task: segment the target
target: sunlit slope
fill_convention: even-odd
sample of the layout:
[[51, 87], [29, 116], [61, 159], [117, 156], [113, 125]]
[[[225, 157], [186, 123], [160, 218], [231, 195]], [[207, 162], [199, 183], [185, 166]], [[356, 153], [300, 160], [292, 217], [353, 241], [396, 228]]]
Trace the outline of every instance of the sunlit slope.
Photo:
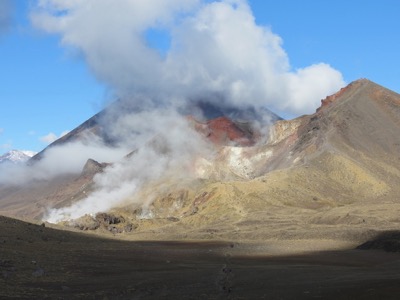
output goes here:
[[[229, 238], [250, 239], [277, 238], [281, 239], [320, 238], [360, 241], [373, 230], [396, 229], [400, 223], [398, 216], [400, 188], [400, 101], [400, 95], [364, 79], [352, 83], [337, 93], [323, 100], [321, 108], [314, 114], [287, 121], [281, 120], [268, 129], [268, 138], [248, 146], [219, 144], [215, 145], [216, 156], [214, 160], [198, 156], [191, 164], [191, 171], [196, 176], [176, 181], [174, 176], [163, 177], [144, 184], [138, 192], [129, 196], [111, 210], [63, 222], [63, 225], [107, 234], [111, 233], [134, 238], [190, 238], [222, 239]], [[91, 161], [85, 166], [81, 175], [74, 178], [66, 178], [43, 185], [5, 192], [3, 187], [2, 213], [19, 217], [43, 217], [49, 207], [62, 208], [78, 202], [94, 191], [93, 179], [96, 174], [103, 172], [107, 166]], [[32, 202], [26, 201], [31, 196]]]

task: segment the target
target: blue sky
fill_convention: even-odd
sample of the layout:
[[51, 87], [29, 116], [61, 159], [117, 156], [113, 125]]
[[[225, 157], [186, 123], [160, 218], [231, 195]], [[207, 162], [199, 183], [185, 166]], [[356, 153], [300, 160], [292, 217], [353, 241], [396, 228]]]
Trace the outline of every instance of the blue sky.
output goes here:
[[[91, 71], [94, 67], [85, 61], [86, 57], [71, 49], [61, 45], [61, 34], [50, 34], [32, 25], [29, 16], [37, 1], [11, 0], [12, 10], [8, 22], [0, 22], [0, 68], [0, 153], [15, 149], [39, 151], [46, 146], [52, 135], [58, 136], [66, 131], [71, 130], [96, 113], [113, 97], [113, 86], [107, 78]], [[257, 24], [271, 28], [272, 32], [283, 40], [282, 47], [286, 53], [292, 69], [304, 68], [313, 64], [324, 62], [340, 72], [347, 83], [359, 78], [367, 78], [400, 93], [400, 33], [400, 2], [396, 0], [373, 1], [375, 0], [329, 1], [306, 0], [302, 1], [288, 0], [248, 0]], [[163, 52], [169, 46], [168, 33], [162, 30], [148, 35], [148, 43]], [[295, 116], [291, 111], [286, 116]]]

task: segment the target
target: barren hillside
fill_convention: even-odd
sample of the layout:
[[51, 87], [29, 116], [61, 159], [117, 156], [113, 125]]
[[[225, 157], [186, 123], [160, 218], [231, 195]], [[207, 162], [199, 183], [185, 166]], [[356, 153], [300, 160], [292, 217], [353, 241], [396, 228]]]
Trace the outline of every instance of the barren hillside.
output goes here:
[[[399, 197], [400, 161], [400, 95], [363, 78], [321, 101], [322, 105], [315, 114], [303, 116], [293, 120], [280, 120], [270, 127], [267, 140], [260, 139], [261, 135], [246, 125], [231, 122], [228, 117], [194, 125], [215, 147], [216, 159], [211, 161], [199, 156], [192, 164], [195, 177], [175, 181], [173, 177], [163, 178], [144, 184], [139, 192], [129, 196], [125, 204], [98, 214], [64, 222], [65, 226], [109, 234], [117, 234], [124, 238], [143, 239], [225, 239], [250, 240], [279, 239], [328, 239], [359, 243], [379, 231], [398, 229], [400, 221], [397, 212], [400, 207]], [[107, 166], [92, 162], [86, 165], [81, 175], [34, 184], [21, 188], [1, 187], [1, 214], [17, 217], [41, 219], [49, 207], [61, 208], [69, 206], [90, 194], [94, 188], [92, 179], [98, 172], [107, 172]]]

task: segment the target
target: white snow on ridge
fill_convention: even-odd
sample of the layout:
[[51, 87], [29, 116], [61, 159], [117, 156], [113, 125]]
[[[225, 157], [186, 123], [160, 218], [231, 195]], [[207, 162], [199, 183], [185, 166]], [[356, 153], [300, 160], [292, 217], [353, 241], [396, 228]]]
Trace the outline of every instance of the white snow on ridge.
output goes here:
[[23, 150], [24, 151], [18, 150], [12, 150], [0, 156], [0, 164], [3, 163], [8, 162], [16, 164], [23, 163], [30, 159], [30, 158], [36, 154], [37, 153], [33, 151], [29, 151]]

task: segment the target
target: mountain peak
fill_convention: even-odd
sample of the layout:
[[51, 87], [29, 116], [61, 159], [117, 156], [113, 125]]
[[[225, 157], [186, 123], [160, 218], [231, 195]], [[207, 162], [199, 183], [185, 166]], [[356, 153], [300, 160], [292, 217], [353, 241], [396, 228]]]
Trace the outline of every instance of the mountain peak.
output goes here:
[[6, 153], [0, 156], [0, 163], [10, 162], [11, 163], [21, 163], [25, 162], [30, 159], [30, 158], [36, 154], [36, 152], [24, 150], [11, 150]]
[[[19, 189], [0, 188], [0, 212], [15, 216], [39, 218], [53, 222], [66, 221], [60, 224], [107, 232], [97, 224], [96, 214], [111, 213], [122, 220], [120, 224], [109, 223], [108, 231], [115, 235], [119, 233], [132, 234], [134, 238], [191, 239], [241, 239], [246, 240], [285, 237], [292, 239], [338, 237], [360, 239], [374, 231], [392, 229], [398, 225], [400, 166], [400, 95], [366, 79], [353, 82], [335, 94], [326, 98], [318, 112], [291, 120], [282, 120], [271, 124], [264, 138], [256, 139], [266, 128], [251, 126], [251, 122], [241, 122], [242, 117], [236, 113], [198, 121], [195, 117], [187, 116], [190, 126], [210, 141], [204, 154], [193, 147], [183, 148], [168, 146], [172, 150], [155, 152], [148, 156], [145, 149], [132, 151], [126, 160], [108, 167], [93, 160], [88, 160], [82, 172], [52, 179], [48, 182], [36, 181]], [[93, 123], [87, 123], [74, 131], [76, 135], [87, 130], [91, 130], [103, 124], [92, 118]], [[149, 140], [148, 145], [162, 146], [164, 139]], [[183, 156], [184, 151], [192, 151], [193, 155]], [[186, 145], [192, 139], [182, 140]]]
[[[362, 78], [352, 82], [335, 93], [326, 97], [326, 98], [321, 100], [321, 106], [317, 109], [317, 113], [324, 109], [331, 106], [331, 104], [338, 102], [342, 102], [344, 100], [353, 98], [357, 99], [361, 99], [366, 97], [375, 99], [381, 101], [382, 97], [382, 93], [391, 94], [392, 96], [396, 94], [392, 91], [385, 88], [366, 78]], [[356, 97], [352, 94], [357, 94], [357, 97]]]
[[317, 112], [329, 106], [333, 103], [337, 101], [339, 99], [345, 94], [349, 92], [357, 89], [364, 85], [365, 85], [372, 81], [370, 81], [367, 79], [361, 79], [354, 81], [342, 88], [337, 92], [333, 94], [328, 96], [324, 99], [321, 100], [321, 105], [317, 110]]

